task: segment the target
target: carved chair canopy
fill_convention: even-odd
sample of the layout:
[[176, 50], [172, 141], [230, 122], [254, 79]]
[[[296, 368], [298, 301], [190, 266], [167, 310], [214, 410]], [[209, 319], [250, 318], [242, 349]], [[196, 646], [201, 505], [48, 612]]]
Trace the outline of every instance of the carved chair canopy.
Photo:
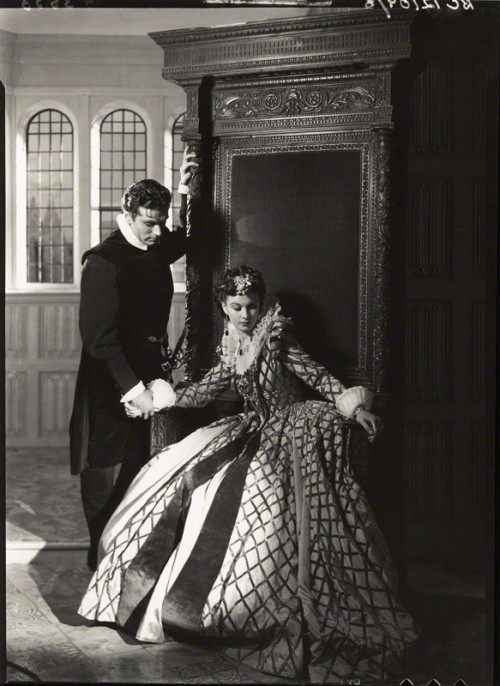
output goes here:
[[[164, 50], [163, 78], [180, 84], [188, 95], [183, 140], [197, 150], [203, 162], [192, 184], [188, 206], [188, 227], [191, 237], [187, 258], [187, 316], [188, 378], [196, 379], [211, 362], [223, 328], [210, 297], [214, 278], [227, 267], [244, 261], [262, 269], [269, 286], [297, 309], [299, 325], [301, 300], [303, 312], [320, 313], [317, 321], [327, 348], [335, 350], [342, 362], [345, 382], [369, 384], [382, 400], [387, 392], [387, 333], [389, 313], [389, 154], [392, 123], [391, 74], [397, 61], [410, 55], [410, 13], [395, 13], [390, 20], [379, 10], [345, 10], [328, 14], [223, 27], [158, 32], [149, 34]], [[310, 350], [328, 365], [320, 350]]]

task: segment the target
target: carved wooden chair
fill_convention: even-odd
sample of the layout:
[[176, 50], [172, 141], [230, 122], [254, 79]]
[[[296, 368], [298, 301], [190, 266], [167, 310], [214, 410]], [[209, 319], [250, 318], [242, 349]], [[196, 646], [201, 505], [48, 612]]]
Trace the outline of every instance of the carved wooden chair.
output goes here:
[[[391, 80], [397, 61], [410, 55], [410, 16], [397, 11], [389, 22], [382, 11], [363, 10], [253, 23], [236, 26], [158, 32], [149, 35], [164, 51], [163, 77], [183, 87], [187, 101], [183, 140], [198, 154], [201, 164], [191, 183], [188, 205], [189, 246], [187, 253], [186, 314], [187, 380], [196, 380], [214, 363], [214, 352], [223, 330], [211, 299], [214, 278], [228, 267], [245, 262], [263, 272], [269, 290], [301, 311], [288, 312], [296, 322], [304, 312], [323, 327], [314, 337], [304, 320], [299, 339], [306, 349], [315, 339], [323, 341], [319, 359], [311, 348], [309, 352], [329, 369], [329, 356], [335, 351], [331, 371], [347, 385], [368, 385], [375, 394], [376, 410], [383, 416], [387, 398], [389, 306], [389, 175], [392, 120]], [[154, 421], [152, 451], [181, 437], [194, 424], [194, 415], [173, 409]], [[364, 430], [357, 423], [345, 422], [346, 448], [360, 480], [366, 476], [368, 448]], [[231, 410], [221, 398], [205, 415]]]

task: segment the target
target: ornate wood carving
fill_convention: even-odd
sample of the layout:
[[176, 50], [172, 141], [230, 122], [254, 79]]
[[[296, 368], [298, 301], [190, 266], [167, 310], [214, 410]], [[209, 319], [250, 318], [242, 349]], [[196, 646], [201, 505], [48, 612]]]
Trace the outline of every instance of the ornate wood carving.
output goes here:
[[186, 139], [190, 138], [195, 140], [199, 140], [199, 83], [185, 85], [186, 99], [186, 113], [183, 120], [184, 130], [184, 138]]
[[422, 422], [407, 424], [405, 428], [405, 479], [407, 483], [406, 498], [406, 514], [409, 519], [417, 518], [425, 520], [447, 520], [451, 518], [452, 497], [449, 485], [451, 481], [451, 456], [452, 428], [449, 422]]
[[[196, 213], [200, 203], [203, 177], [202, 164], [194, 172], [191, 180], [187, 203], [187, 233], [189, 237], [186, 258], [186, 315], [185, 319], [186, 331], [186, 376], [190, 381], [198, 378], [200, 374], [200, 356], [199, 352], [201, 316], [200, 310], [202, 281], [200, 259], [199, 237], [196, 233]], [[190, 142], [184, 138], [189, 143], [189, 147], [201, 160], [201, 144], [197, 141]]]
[[386, 393], [386, 383], [388, 356], [388, 342], [387, 337], [390, 302], [389, 301], [390, 242], [389, 237], [389, 206], [390, 202], [389, 187], [390, 135], [390, 128], [375, 129], [373, 174], [372, 179], [372, 193], [373, 203], [371, 228], [373, 259], [372, 301], [371, 305], [372, 339], [371, 351], [372, 357], [372, 367], [371, 374], [374, 391], [380, 393]]
[[165, 56], [163, 74], [165, 78], [178, 81], [203, 75], [220, 76], [230, 73], [241, 74], [288, 71], [302, 69], [323, 68], [330, 65], [341, 65], [374, 63], [387, 64], [408, 56], [410, 43], [409, 26], [411, 19], [403, 13], [394, 14], [390, 22], [381, 11], [355, 10], [347, 13], [250, 23], [235, 27], [205, 28], [153, 33], [149, 34], [163, 49]]
[[[284, 150], [356, 149], [362, 151], [361, 244], [359, 259], [359, 334], [358, 367], [354, 372], [360, 382], [369, 382], [379, 394], [386, 392], [388, 355], [387, 344], [389, 281], [389, 152], [392, 111], [391, 96], [391, 73], [396, 61], [409, 56], [412, 13], [395, 11], [389, 23], [381, 10], [353, 10], [346, 12], [273, 21], [255, 22], [237, 26], [158, 32], [149, 35], [164, 51], [163, 77], [183, 86], [188, 94], [184, 138], [187, 143], [202, 144], [203, 176], [200, 182], [201, 194], [211, 198], [215, 165], [215, 198], [208, 211], [196, 206], [196, 187], [190, 199], [189, 226], [193, 240], [187, 256], [187, 318], [188, 378], [197, 378], [202, 367], [199, 338], [203, 332], [205, 311], [214, 311], [202, 304], [216, 276], [230, 261], [229, 229], [230, 223], [231, 161], [234, 154], [249, 155]], [[226, 241], [224, 264], [214, 264], [211, 241]], [[218, 320], [205, 323], [211, 333], [213, 349], [218, 344], [221, 326]]]
[[451, 329], [452, 303], [448, 301], [409, 301], [406, 307], [406, 329], [405, 333], [406, 349], [406, 398], [411, 400], [438, 399], [445, 399], [451, 397], [452, 392], [451, 359]]
[[[372, 384], [372, 371], [367, 361], [371, 358], [371, 343], [368, 338], [368, 323], [373, 305], [370, 300], [369, 283], [376, 282], [378, 271], [373, 271], [373, 262], [368, 261], [370, 235], [368, 227], [370, 178], [370, 132], [340, 132], [318, 135], [278, 136], [255, 138], [250, 146], [247, 138], [231, 139], [222, 143], [218, 151], [220, 163], [216, 167], [215, 203], [221, 210], [224, 228], [224, 260], [222, 264], [215, 264], [216, 274], [221, 273], [231, 265], [231, 236], [232, 214], [231, 202], [232, 180], [232, 161], [235, 156], [244, 155], [267, 154], [290, 151], [343, 150], [359, 150], [361, 154], [360, 243], [359, 262], [358, 364], [351, 372], [353, 382]], [[214, 313], [211, 325], [213, 350], [217, 347], [222, 335], [222, 323], [218, 314]], [[380, 226], [381, 235], [386, 230]], [[380, 320], [380, 328], [384, 324]]]
[[452, 274], [452, 258], [453, 252], [452, 235], [452, 183], [451, 179], [442, 178], [438, 179], [414, 178], [409, 181], [409, 212], [406, 269], [407, 276], [414, 277], [438, 277], [449, 278]]
[[345, 112], [372, 112], [375, 102], [375, 86], [365, 81], [359, 83], [355, 82], [347, 84], [343, 81], [332, 85], [294, 83], [293, 85], [269, 85], [263, 88], [248, 89], [249, 83], [237, 89], [223, 89], [214, 91], [213, 110], [214, 119], [246, 119], [283, 117], [287, 118], [303, 115], [320, 115]]

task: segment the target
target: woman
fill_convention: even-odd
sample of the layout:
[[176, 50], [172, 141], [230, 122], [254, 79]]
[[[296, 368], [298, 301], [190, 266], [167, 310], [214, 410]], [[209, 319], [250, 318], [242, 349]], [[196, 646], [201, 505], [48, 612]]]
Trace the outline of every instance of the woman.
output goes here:
[[[386, 547], [369, 506], [344, 457], [341, 417], [356, 418], [374, 439], [381, 428], [380, 420], [369, 411], [370, 393], [363, 386], [348, 389], [309, 357], [291, 334], [291, 321], [282, 316], [278, 302], [266, 296], [262, 274], [243, 265], [226, 272], [216, 288], [216, 299], [227, 321], [220, 350], [220, 361], [202, 380], [176, 392], [175, 406], [200, 408], [232, 384], [244, 398], [244, 411], [203, 428], [158, 453], [139, 473], [102, 534], [99, 565], [78, 611], [89, 619], [116, 623], [133, 631], [139, 640], [161, 642], [165, 632], [181, 630], [210, 640], [231, 656], [256, 669], [291, 679], [309, 678], [312, 682], [339, 683], [349, 679], [378, 682], [405, 673], [405, 657], [417, 638], [413, 621], [395, 599], [395, 576]], [[320, 392], [327, 401], [303, 401], [299, 378]]]

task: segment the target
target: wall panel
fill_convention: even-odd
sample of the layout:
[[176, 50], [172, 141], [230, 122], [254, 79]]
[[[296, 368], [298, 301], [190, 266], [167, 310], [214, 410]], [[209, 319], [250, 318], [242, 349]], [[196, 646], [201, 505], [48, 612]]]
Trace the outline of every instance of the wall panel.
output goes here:
[[26, 406], [27, 390], [27, 376], [26, 372], [8, 371], [6, 375], [6, 433], [7, 441], [10, 439], [21, 439], [26, 438], [27, 426]]
[[444, 301], [408, 301], [406, 307], [406, 399], [444, 399], [450, 397], [452, 390], [451, 359], [452, 332], [451, 328], [452, 318], [452, 302]]
[[447, 520], [451, 518], [452, 512], [452, 503], [450, 487], [452, 472], [451, 466], [452, 454], [452, 427], [450, 422], [415, 422], [406, 424], [405, 431], [405, 476], [407, 492], [406, 503], [406, 514], [409, 519], [416, 518], [426, 520]]
[[[6, 301], [6, 435], [7, 447], [64, 447], [69, 445], [68, 427], [72, 410], [74, 391], [81, 347], [78, 325], [79, 293], [61, 294], [7, 294]], [[179, 293], [174, 295], [169, 326], [170, 345], [174, 347], [182, 331], [184, 320], [184, 294]]]

